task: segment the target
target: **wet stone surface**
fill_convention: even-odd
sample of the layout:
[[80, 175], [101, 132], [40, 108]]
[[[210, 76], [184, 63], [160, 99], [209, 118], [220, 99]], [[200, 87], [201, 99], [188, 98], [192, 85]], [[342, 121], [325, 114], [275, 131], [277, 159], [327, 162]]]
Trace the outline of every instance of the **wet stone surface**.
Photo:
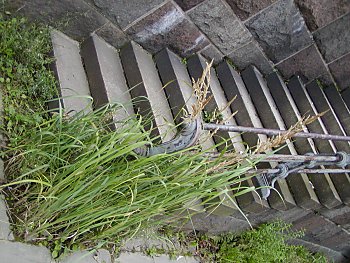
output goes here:
[[133, 22], [152, 10], [153, 9], [165, 2], [165, 0], [141, 0], [143, 1], [137, 0], [85, 0], [96, 7], [102, 13], [114, 23], [116, 23], [123, 29], [125, 28]]
[[349, 52], [350, 52], [350, 13], [338, 19], [332, 23], [325, 27], [317, 31], [313, 35], [315, 40], [322, 54], [328, 63], [330, 62]]
[[252, 16], [261, 10], [267, 7], [277, 1], [278, 0], [258, 0], [260, 1], [254, 0], [226, 0], [227, 2], [235, 13], [240, 19], [245, 20]]
[[235, 49], [244, 45], [250, 41], [252, 37], [249, 32], [239, 20], [226, 3], [222, 0], [207, 0], [191, 10], [187, 13], [192, 20], [209, 38], [218, 48], [222, 52], [226, 55]]
[[246, 45], [240, 48], [235, 50], [227, 56], [232, 60], [232, 61], [234, 65], [238, 67], [239, 70], [242, 70], [251, 64], [255, 65], [263, 74], [268, 74], [272, 72], [273, 71], [273, 67], [272, 63], [268, 60], [261, 50], [257, 45], [255, 41], [251, 41]]
[[276, 65], [276, 68], [282, 73], [285, 78], [289, 78], [294, 75], [298, 75], [303, 76], [305, 81], [308, 82], [318, 77], [322, 76], [325, 84], [331, 84], [332, 81], [329, 75], [329, 73], [323, 61], [321, 56], [314, 45], [313, 45], [297, 53], [291, 57]]
[[303, 18], [294, 4], [292, 0], [286, 0], [284, 1], [280, 1], [266, 9], [245, 23], [248, 28], [265, 52], [272, 61], [276, 63], [288, 57], [294, 53], [311, 44], [312, 40], [311, 36], [306, 26]]
[[209, 45], [209, 42], [203, 34], [199, 31], [197, 27], [190, 22], [183, 14], [183, 13], [179, 10], [170, 2], [163, 6], [128, 29], [126, 32], [130, 37], [150, 52], [155, 53], [166, 47], [168, 47], [177, 53], [181, 56], [188, 56], [203, 49], [204, 48]]
[[342, 15], [350, 11], [350, 1], [346, 0], [331, 0], [333, 1], [325, 0], [296, 0], [296, 4], [297, 4], [305, 19], [309, 29], [312, 31], [314, 31], [328, 24]]

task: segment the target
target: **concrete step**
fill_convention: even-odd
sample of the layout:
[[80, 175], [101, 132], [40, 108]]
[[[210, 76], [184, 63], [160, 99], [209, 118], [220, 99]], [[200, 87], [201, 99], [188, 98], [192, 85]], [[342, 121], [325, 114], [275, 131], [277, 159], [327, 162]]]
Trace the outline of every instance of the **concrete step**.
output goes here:
[[[259, 122], [256, 112], [252, 111], [254, 106], [244, 85], [243, 81], [238, 73], [225, 61], [217, 66], [216, 70], [221, 86], [225, 93], [228, 101], [235, 99], [230, 105], [231, 111], [236, 113], [235, 118], [237, 125], [249, 127], [253, 127], [253, 120]], [[266, 201], [262, 201], [256, 193], [253, 192], [237, 197], [239, 206], [245, 211], [256, 213], [262, 212], [270, 207]], [[258, 138], [264, 139], [264, 136], [257, 136], [256, 134], [244, 133], [242, 135], [243, 140], [249, 147], [253, 147], [257, 144]], [[255, 182], [255, 185], [252, 180], [248, 179], [243, 186], [251, 186], [253, 185], [258, 186]], [[247, 110], [250, 109], [250, 112]]]
[[[284, 123], [286, 129], [298, 122], [300, 115], [298, 112], [285, 83], [277, 73], [272, 73], [266, 77], [267, 84], [267, 88], [268, 88], [280, 115]], [[302, 207], [306, 209], [316, 209], [320, 208], [320, 204], [315, 192], [310, 182], [307, 174], [291, 174], [287, 177], [287, 181], [295, 199], [298, 206]], [[297, 139], [292, 142], [288, 143], [288, 148], [291, 154], [296, 155], [298, 154], [298, 150], [302, 149], [303, 144], [309, 145], [300, 154], [304, 152], [311, 152], [312, 150], [307, 140], [304, 139], [301, 141]]]
[[50, 109], [57, 109], [60, 103], [67, 114], [72, 115], [79, 112], [87, 112], [91, 111], [91, 99], [89, 87], [80, 54], [79, 43], [71, 39], [59, 31], [53, 30], [51, 32], [51, 38], [53, 46], [53, 55], [55, 59], [54, 63], [52, 64], [52, 68], [57, 80], [59, 94], [62, 99], [53, 101], [49, 105]]
[[[316, 193], [321, 203], [328, 208], [332, 208], [341, 205], [341, 200], [331, 179], [329, 174], [311, 174], [309, 177], [314, 187]], [[295, 76], [290, 79], [287, 85], [291, 95], [301, 115], [313, 115], [318, 114], [316, 110], [311, 99], [299, 77]], [[314, 140], [315, 145], [319, 152], [324, 153], [333, 153], [332, 148], [328, 141], [322, 140]], [[319, 119], [307, 125], [308, 131], [316, 133], [325, 133], [324, 125], [321, 119]]]
[[152, 130], [152, 136], [155, 137], [160, 135], [161, 140], [166, 141], [170, 140], [175, 134], [174, 126], [173, 116], [166, 97], [156, 68], [151, 55], [134, 42], [131, 42], [121, 49], [120, 54], [122, 64], [129, 88], [131, 96], [135, 101], [134, 103], [135, 111], [140, 113], [146, 119], [150, 118], [154, 121], [145, 121], [146, 129]]
[[336, 115], [344, 130], [347, 135], [350, 135], [350, 111], [348, 107], [345, 103], [342, 97], [338, 91], [334, 86], [329, 86], [331, 87], [327, 87], [323, 90]]
[[[252, 114], [257, 114], [259, 117], [259, 121], [253, 122], [254, 127], [263, 128], [261, 127], [279, 129], [285, 129], [284, 123], [269, 91], [265, 80], [256, 67], [252, 66], [248, 66], [241, 74], [246, 87], [252, 101], [255, 107], [251, 109]], [[272, 191], [268, 200], [271, 206], [276, 209], [283, 210], [294, 207], [296, 204], [285, 179], [281, 179], [277, 181], [276, 186], [277, 191], [282, 195], [283, 199], [282, 201], [280, 197], [275, 191]], [[291, 154], [288, 148], [284, 147], [280, 152], [284, 154]], [[275, 162], [270, 162], [271, 167], [274, 167], [278, 164]], [[263, 142], [267, 139], [264, 137], [262, 141]]]
[[[174, 94], [173, 98], [174, 102], [170, 101], [172, 108], [176, 108], [178, 103], [186, 103], [186, 110], [191, 113], [192, 111], [192, 106], [196, 101], [194, 96], [190, 78], [189, 73], [190, 73], [192, 78], [196, 80], [201, 76], [206, 66], [204, 58], [196, 55], [189, 59], [188, 64], [189, 74], [188, 72], [186, 67], [175, 54], [167, 50], [167, 52], [163, 51], [156, 56], [156, 59], [161, 78], [168, 82], [175, 79], [170, 85], [174, 84], [174, 86], [170, 88], [166, 87], [165, 89], [170, 99], [170, 97]], [[211, 200], [207, 207], [208, 212], [217, 215], [223, 215], [240, 216], [240, 214], [237, 203], [230, 189], [227, 196], [223, 194], [218, 196], [215, 200]], [[205, 132], [206, 135], [210, 135], [208, 139], [201, 143], [203, 148], [215, 148], [215, 143], [211, 135]], [[214, 70], [213, 69], [210, 86], [211, 92], [218, 88]], [[215, 104], [215, 97], [210, 104]], [[196, 72], [191, 70], [196, 67]], [[218, 193], [222, 191], [222, 189], [218, 189]], [[220, 202], [220, 205], [212, 206]], [[162, 59], [163, 63], [158, 63]], [[185, 90], [190, 90], [190, 92], [185, 92]], [[179, 72], [175, 75], [175, 71]], [[174, 95], [177, 91], [178, 95]], [[208, 106], [204, 109], [208, 110]], [[161, 54], [162, 58], [159, 58]], [[167, 61], [167, 63], [163, 62]], [[172, 68], [172, 70], [168, 69]]]
[[[321, 118], [322, 121], [328, 133], [336, 135], [345, 135], [344, 129], [335, 113], [333, 108], [322, 89], [315, 80], [306, 85], [306, 89], [310, 97], [317, 112], [319, 113], [327, 111]], [[340, 174], [329, 174], [343, 202], [349, 204], [350, 200], [350, 178], [348, 174], [344, 173], [343, 174], [339, 173]], [[350, 147], [348, 142], [336, 141], [332, 141], [330, 144], [334, 152], [341, 151], [349, 153], [350, 151]]]
[[122, 120], [133, 114], [133, 109], [131, 99], [119, 56], [118, 51], [96, 35], [93, 34], [81, 44], [81, 52], [88, 78], [91, 94], [94, 100], [94, 106], [97, 108], [109, 103], [117, 103], [123, 105], [123, 109], [117, 111], [115, 115], [115, 120]]

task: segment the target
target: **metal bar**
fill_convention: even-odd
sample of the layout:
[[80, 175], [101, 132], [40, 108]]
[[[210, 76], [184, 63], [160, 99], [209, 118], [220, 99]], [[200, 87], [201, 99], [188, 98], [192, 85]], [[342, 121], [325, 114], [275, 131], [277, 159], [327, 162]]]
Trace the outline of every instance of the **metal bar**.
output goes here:
[[[322, 162], [335, 162], [339, 161], [337, 156], [331, 155], [293, 155], [273, 154], [274, 155], [268, 154], [254, 154], [254, 158], [257, 159], [261, 159], [260, 163], [261, 162], [280, 161], [286, 162], [290, 161], [295, 162], [307, 162], [311, 161]], [[212, 152], [214, 153], [206, 153], [212, 157], [216, 157], [220, 155], [220, 153], [216, 153]], [[228, 153], [222, 155], [225, 157], [232, 157], [232, 154]], [[243, 153], [242, 158], [249, 157], [249, 155], [244, 155]]]
[[[216, 124], [204, 123], [203, 125], [203, 129], [206, 130], [220, 130], [232, 132], [247, 132], [260, 134], [264, 134], [272, 136], [276, 136], [285, 134], [287, 131], [280, 130], [274, 129], [258, 128], [248, 127], [229, 125], [222, 125]], [[299, 133], [295, 133], [292, 137], [312, 138], [315, 139], [331, 140], [342, 141], [350, 141], [350, 136], [331, 135], [329, 134], [308, 133], [304, 132], [297, 132]]]
[[[305, 173], [309, 174], [314, 173], [312, 174], [329, 173], [350, 173], [350, 169], [301, 169], [296, 172], [297, 173]], [[277, 169], [257, 169], [255, 170], [251, 170], [247, 171], [247, 173], [252, 174], [272, 173], [277, 173], [281, 170]]]

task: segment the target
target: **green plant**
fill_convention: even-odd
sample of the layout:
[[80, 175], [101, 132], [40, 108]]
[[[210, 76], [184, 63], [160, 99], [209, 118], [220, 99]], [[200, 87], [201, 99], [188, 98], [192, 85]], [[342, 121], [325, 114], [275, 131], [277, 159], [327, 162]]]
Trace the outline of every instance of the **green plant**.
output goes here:
[[28, 24], [24, 18], [4, 18], [0, 17], [0, 85], [3, 97], [5, 126], [2, 125], [3, 130], [12, 143], [16, 143], [17, 138], [28, 129], [43, 121], [47, 117], [44, 101], [51, 98], [56, 94], [55, 81], [53, 74], [48, 70], [48, 66], [52, 61], [48, 54], [52, 49], [50, 40], [48, 27], [32, 24]]
[[203, 111], [203, 115], [202, 113], [203, 118], [202, 118], [204, 122], [209, 123], [219, 123], [223, 121], [223, 114], [216, 108], [215, 110], [210, 112], [206, 111]]
[[[211, 236], [201, 233], [191, 233], [183, 235], [184, 233], [168, 229], [162, 230], [161, 233], [168, 236], [168, 238], [175, 237], [181, 244], [182, 249], [177, 254], [184, 254], [184, 251], [188, 251], [195, 246], [196, 250], [193, 254], [199, 257], [202, 262], [218, 262], [253, 263], [257, 262], [265, 263], [278, 262], [282, 263], [286, 262], [309, 263], [327, 263], [326, 258], [318, 253], [314, 255], [301, 246], [288, 245], [286, 241], [291, 238], [296, 238], [304, 236], [302, 232], [295, 232], [291, 231], [291, 225], [280, 221], [262, 225], [258, 229], [249, 230], [240, 234], [227, 234], [216, 236]], [[181, 238], [179, 238], [179, 233], [182, 233]]]

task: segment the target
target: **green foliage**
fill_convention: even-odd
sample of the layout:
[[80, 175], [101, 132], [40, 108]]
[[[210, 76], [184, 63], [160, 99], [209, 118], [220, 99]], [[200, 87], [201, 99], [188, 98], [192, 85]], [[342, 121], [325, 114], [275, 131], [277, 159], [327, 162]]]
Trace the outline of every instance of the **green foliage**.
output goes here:
[[213, 112], [203, 111], [202, 117], [204, 122], [209, 123], [221, 123], [219, 122], [223, 121], [223, 116], [221, 112], [217, 109], [216, 108]]
[[45, 110], [43, 101], [52, 98], [55, 93], [55, 80], [52, 74], [47, 68], [51, 61], [49, 53], [52, 49], [49, 35], [49, 31], [47, 27], [32, 24], [28, 24], [24, 18], [4, 18], [0, 16], [0, 86], [3, 96], [5, 125], [4, 130], [8, 135], [11, 142], [16, 143], [17, 135], [21, 135], [26, 129], [30, 129], [38, 123], [42, 122], [47, 115], [42, 113]]
[[182, 232], [177, 232], [167, 229], [161, 232], [169, 238], [173, 237], [181, 243], [182, 247], [178, 254], [183, 254], [183, 251], [190, 250], [194, 247], [196, 248], [194, 255], [198, 255], [202, 262], [214, 262], [255, 263], [282, 263], [286, 262], [307, 263], [327, 263], [326, 257], [318, 254], [313, 255], [302, 246], [289, 245], [285, 242], [291, 238], [298, 238], [303, 236], [303, 232], [295, 232], [291, 231], [291, 225], [280, 221], [262, 225], [256, 229], [247, 231], [238, 235], [232, 234], [228, 234], [217, 236], [209, 236], [205, 234], [196, 233], [185, 234]]

